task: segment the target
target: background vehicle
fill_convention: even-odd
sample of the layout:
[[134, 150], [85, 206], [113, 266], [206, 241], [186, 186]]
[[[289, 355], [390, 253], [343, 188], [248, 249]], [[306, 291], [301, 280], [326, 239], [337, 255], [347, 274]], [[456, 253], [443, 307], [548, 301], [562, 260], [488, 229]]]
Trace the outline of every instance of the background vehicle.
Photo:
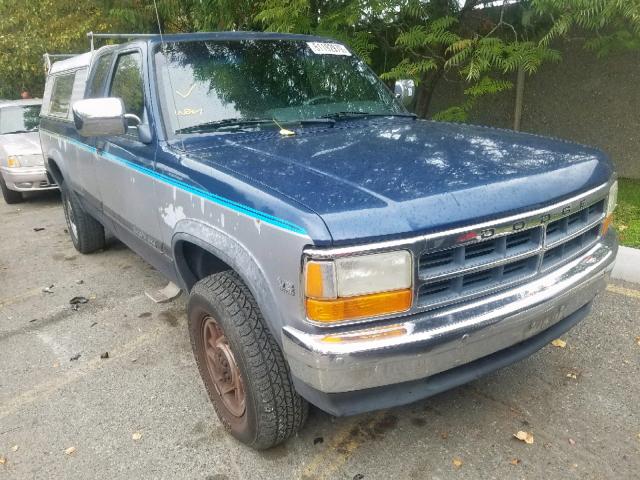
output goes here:
[[44, 162], [38, 134], [39, 116], [42, 101], [37, 99], [0, 102], [0, 187], [5, 201], [10, 204], [22, 201], [22, 192], [50, 190], [58, 187], [54, 183], [49, 182], [44, 166]]
[[78, 71], [59, 71], [48, 78], [40, 133], [49, 174], [59, 182], [72, 241], [79, 251], [87, 254], [103, 247], [105, 227], [189, 293], [188, 318], [192, 346], [204, 384], [223, 424], [239, 439], [256, 448], [267, 448], [288, 438], [305, 422], [308, 401], [333, 414], [345, 415], [407, 403], [459, 385], [529, 355], [587, 316], [594, 296], [604, 288], [617, 251], [615, 235], [609, 228], [618, 188], [610, 160], [595, 149], [558, 140], [479, 127], [419, 121], [400, 104], [412, 89], [409, 82], [399, 82], [397, 99], [358, 57], [343, 45], [320, 37], [242, 32], [139, 37], [137, 41], [98, 50], [91, 60], [84, 100], [69, 100], [90, 60], [85, 56], [69, 61]]

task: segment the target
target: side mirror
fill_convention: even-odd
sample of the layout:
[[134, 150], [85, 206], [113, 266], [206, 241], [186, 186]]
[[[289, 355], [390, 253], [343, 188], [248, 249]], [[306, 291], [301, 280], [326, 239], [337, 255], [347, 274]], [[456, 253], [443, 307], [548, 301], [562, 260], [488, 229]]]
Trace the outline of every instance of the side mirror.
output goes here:
[[415, 93], [415, 84], [413, 80], [409, 79], [400, 79], [395, 82], [394, 92], [397, 99], [406, 107], [410, 105], [414, 97]]
[[98, 98], [92, 99], [79, 100], [73, 104], [73, 116], [76, 130], [84, 137], [115, 136], [125, 134], [127, 130], [127, 122], [124, 104], [120, 98]]

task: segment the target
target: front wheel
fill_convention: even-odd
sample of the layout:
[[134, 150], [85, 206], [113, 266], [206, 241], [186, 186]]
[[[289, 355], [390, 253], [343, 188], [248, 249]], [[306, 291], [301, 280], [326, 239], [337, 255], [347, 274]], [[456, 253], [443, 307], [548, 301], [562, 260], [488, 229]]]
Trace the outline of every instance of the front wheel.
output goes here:
[[60, 184], [60, 188], [64, 211], [69, 233], [71, 237], [74, 247], [81, 253], [86, 254], [91, 253], [104, 248], [105, 244], [105, 234], [104, 227], [95, 219], [85, 211], [76, 194], [64, 184]]
[[265, 449], [277, 445], [296, 433], [306, 420], [309, 405], [294, 389], [286, 362], [279, 346], [267, 328], [257, 305], [249, 290], [235, 272], [225, 271], [208, 277], [200, 281], [193, 287], [188, 303], [188, 318], [191, 343], [199, 371], [216, 412], [224, 427], [240, 441], [256, 449]]
[[4, 180], [0, 174], [0, 189], [2, 193], [4, 199], [7, 204], [14, 204], [19, 203], [23, 201], [23, 196], [21, 192], [10, 190], [7, 186]]

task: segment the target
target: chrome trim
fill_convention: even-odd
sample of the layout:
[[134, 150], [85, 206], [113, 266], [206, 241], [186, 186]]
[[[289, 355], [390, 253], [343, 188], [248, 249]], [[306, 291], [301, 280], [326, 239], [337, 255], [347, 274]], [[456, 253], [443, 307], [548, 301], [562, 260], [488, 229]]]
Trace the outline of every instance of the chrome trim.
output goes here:
[[[545, 330], [590, 302], [596, 294], [604, 289], [617, 252], [617, 241], [612, 233], [578, 258], [531, 282], [481, 299], [434, 312], [421, 313], [402, 319], [390, 320], [371, 328], [331, 330], [321, 334], [309, 334], [286, 325], [282, 330], [283, 348], [293, 375], [314, 388], [327, 393], [347, 392], [424, 378], [472, 361], [521, 342]], [[339, 337], [342, 341], [324, 341], [327, 336]], [[401, 333], [393, 335], [384, 335], [390, 331]]]
[[[404, 316], [435, 309], [450, 304], [466, 302], [483, 295], [488, 295], [520, 283], [526, 282], [543, 274], [543, 264], [544, 252], [552, 247], [546, 245], [546, 226], [555, 221], [564, 218], [604, 200], [605, 208], [609, 190], [616, 179], [614, 175], [608, 182], [569, 199], [525, 213], [432, 234], [376, 243], [324, 249], [312, 246], [303, 251], [302, 269], [308, 260], [323, 260], [361, 254], [370, 254], [401, 249], [409, 250], [413, 256], [414, 271], [413, 286], [413, 303], [411, 309], [405, 312], [350, 321], [331, 323], [321, 323], [306, 319], [310, 324], [327, 329], [395, 318], [400, 319]], [[487, 240], [500, 238], [506, 235], [531, 229], [541, 226], [541, 249], [537, 251], [538, 259], [535, 273], [511, 281], [489, 286], [484, 290], [474, 291], [471, 295], [453, 298], [448, 301], [429, 304], [419, 302], [419, 290], [427, 283], [433, 283], [437, 279], [420, 274], [420, 260], [423, 255], [462, 246], [467, 246]], [[493, 233], [490, 237], [482, 237], [481, 233], [491, 229]], [[480, 268], [473, 271], [480, 271], [494, 267], [481, 264]], [[563, 259], [553, 267], [557, 268], [570, 260]], [[521, 260], [511, 256], [506, 263]], [[569, 240], [565, 235], [556, 246]], [[453, 276], [462, 274], [459, 270], [450, 272]], [[471, 232], [478, 234], [473, 238], [468, 238]], [[303, 271], [300, 278], [304, 280]]]
[[[614, 179], [609, 182], [576, 196], [561, 202], [529, 212], [495, 220], [472, 225], [467, 227], [461, 227], [441, 232], [403, 239], [393, 240], [375, 243], [325, 249], [316, 247], [311, 247], [305, 250], [306, 255], [315, 259], [325, 259], [362, 253], [370, 253], [397, 248], [406, 248], [422, 242], [433, 243], [437, 240], [448, 239], [470, 232], [490, 228], [494, 228], [498, 230], [493, 238], [512, 232], [513, 224], [519, 221], [525, 221], [525, 226], [522, 230], [542, 224], [539, 217], [547, 214], [551, 216], [544, 223], [549, 223], [573, 213], [575, 207], [583, 208], [606, 197]], [[444, 247], [440, 246], [424, 245], [430, 250], [442, 250], [455, 245], [463, 245], [474, 241], [456, 243]], [[571, 211], [562, 213], [567, 207], [571, 207]], [[584, 205], [579, 207], [583, 201]]]

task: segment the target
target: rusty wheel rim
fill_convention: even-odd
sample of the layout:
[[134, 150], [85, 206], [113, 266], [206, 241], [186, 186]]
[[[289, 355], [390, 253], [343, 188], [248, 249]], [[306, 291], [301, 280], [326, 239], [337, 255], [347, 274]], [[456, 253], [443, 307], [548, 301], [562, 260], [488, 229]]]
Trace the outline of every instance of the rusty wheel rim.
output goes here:
[[226, 409], [235, 417], [241, 417], [245, 411], [245, 392], [242, 377], [227, 339], [217, 322], [210, 316], [206, 316], [203, 323], [204, 346], [207, 368], [216, 390]]

